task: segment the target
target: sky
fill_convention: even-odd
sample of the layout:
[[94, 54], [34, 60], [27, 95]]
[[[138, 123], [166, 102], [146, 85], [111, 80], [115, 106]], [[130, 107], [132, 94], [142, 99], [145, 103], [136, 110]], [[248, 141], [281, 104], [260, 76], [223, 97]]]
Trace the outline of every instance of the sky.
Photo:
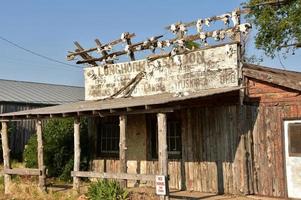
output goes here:
[[[75, 65], [75, 63], [66, 60], [67, 53], [75, 49], [73, 42], [77, 41], [85, 48], [95, 47], [94, 39], [97, 38], [104, 43], [119, 38], [122, 32], [134, 32], [136, 35], [132, 42], [137, 42], [156, 35], [167, 34], [164, 27], [179, 21], [186, 22], [221, 14], [231, 11], [240, 6], [243, 0], [143, 0], [108, 0], [104, 1], [96, 0], [68, 0], [28, 0], [24, 1], [16, 0], [1, 0], [0, 5], [0, 37], [4, 38], [20, 46], [35, 52], [60, 61], [69, 64]], [[0, 79], [18, 80], [68, 85], [83, 86], [84, 82], [82, 66], [77, 67], [64, 65], [47, 60], [20, 49], [0, 39]], [[279, 68], [284, 68], [290, 70], [301, 71], [301, 50], [297, 50], [295, 55], [289, 55], [285, 60], [281, 56], [274, 59], [264, 57], [263, 65]], [[249, 55], [263, 56], [263, 52], [255, 49], [253, 44], [254, 40], [253, 38], [256, 32], [253, 30], [247, 50]]]

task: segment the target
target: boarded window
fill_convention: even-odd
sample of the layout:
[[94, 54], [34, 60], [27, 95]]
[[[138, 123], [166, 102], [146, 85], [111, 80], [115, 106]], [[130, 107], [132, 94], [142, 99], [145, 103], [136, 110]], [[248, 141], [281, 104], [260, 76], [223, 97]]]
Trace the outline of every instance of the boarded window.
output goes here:
[[[182, 148], [181, 143], [181, 123], [180, 119], [176, 117], [174, 113], [172, 114], [168, 114], [167, 117], [167, 136], [168, 158], [171, 159], [180, 159], [181, 157], [181, 152]], [[149, 153], [149, 158], [152, 159], [157, 159], [158, 157], [158, 134], [157, 119], [155, 115], [150, 115], [147, 117], [148, 125], [148, 134], [150, 138], [149, 143], [150, 150]]]
[[97, 130], [97, 155], [101, 157], [118, 157], [119, 153], [119, 134], [120, 136], [119, 127], [119, 122], [117, 117], [115, 118], [108, 118], [104, 119], [98, 123]]
[[288, 131], [289, 141], [289, 156], [301, 156], [301, 123], [292, 123], [290, 124], [289, 125]]

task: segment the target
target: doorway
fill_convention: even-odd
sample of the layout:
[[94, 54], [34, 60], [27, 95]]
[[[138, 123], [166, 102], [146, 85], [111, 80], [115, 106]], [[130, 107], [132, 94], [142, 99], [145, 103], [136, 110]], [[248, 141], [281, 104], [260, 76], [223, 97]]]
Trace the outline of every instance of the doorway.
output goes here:
[[286, 165], [287, 185], [288, 197], [291, 198], [296, 198], [300, 199], [301, 197], [301, 120], [286, 120], [288, 121], [284, 121], [284, 125], [285, 145], [285, 151]]

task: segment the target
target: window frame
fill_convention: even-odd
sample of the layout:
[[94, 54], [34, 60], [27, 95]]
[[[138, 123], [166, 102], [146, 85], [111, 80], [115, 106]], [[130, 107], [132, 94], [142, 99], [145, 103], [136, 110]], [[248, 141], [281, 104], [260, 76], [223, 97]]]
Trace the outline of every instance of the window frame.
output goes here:
[[[168, 155], [168, 159], [172, 159], [177, 160], [182, 159], [182, 127], [181, 118], [177, 117], [175, 113], [168, 113], [167, 116], [167, 137]], [[149, 140], [148, 144], [149, 148], [148, 149], [148, 159], [151, 160], [157, 160], [158, 158], [158, 129], [157, 118], [155, 114], [148, 114], [146, 118], [147, 127], [147, 133]], [[174, 151], [170, 151], [171, 138], [175, 139], [178, 138], [179, 140], [179, 145], [178, 149]], [[170, 137], [170, 135], [171, 127], [170, 129], [171, 124], [175, 124], [176, 128], [173, 130], [176, 130], [174, 136]], [[177, 148], [177, 143], [175, 140], [175, 145]]]
[[[301, 151], [300, 153], [296, 153], [291, 151], [292, 150], [291, 147], [291, 137], [292, 133], [290, 131], [290, 127], [293, 126], [300, 126], [301, 129], [301, 123], [299, 122], [295, 122], [297, 123], [289, 123], [288, 126], [288, 153], [290, 157], [301, 157]], [[301, 130], [299, 134], [301, 135]]]
[[[119, 118], [117, 117], [108, 117], [100, 119], [96, 125], [96, 135], [97, 133], [96, 142], [96, 157], [101, 158], [119, 158], [119, 154], [120, 150], [119, 145], [120, 139], [120, 135]], [[107, 144], [109, 139], [112, 146], [112, 142], [114, 139], [116, 144], [117, 142], [117, 149], [115, 150], [104, 150], [102, 144], [103, 146], [103, 142], [104, 138], [105, 137]], [[112, 135], [113, 131], [114, 132], [116, 133]]]

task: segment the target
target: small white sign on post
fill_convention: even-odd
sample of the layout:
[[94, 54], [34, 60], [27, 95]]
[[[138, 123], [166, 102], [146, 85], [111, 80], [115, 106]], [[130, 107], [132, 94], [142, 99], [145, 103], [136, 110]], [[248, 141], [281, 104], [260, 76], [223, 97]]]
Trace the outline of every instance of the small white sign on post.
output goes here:
[[167, 194], [167, 190], [166, 177], [162, 175], [157, 175], [156, 178], [156, 194], [162, 196], [168, 195]]

